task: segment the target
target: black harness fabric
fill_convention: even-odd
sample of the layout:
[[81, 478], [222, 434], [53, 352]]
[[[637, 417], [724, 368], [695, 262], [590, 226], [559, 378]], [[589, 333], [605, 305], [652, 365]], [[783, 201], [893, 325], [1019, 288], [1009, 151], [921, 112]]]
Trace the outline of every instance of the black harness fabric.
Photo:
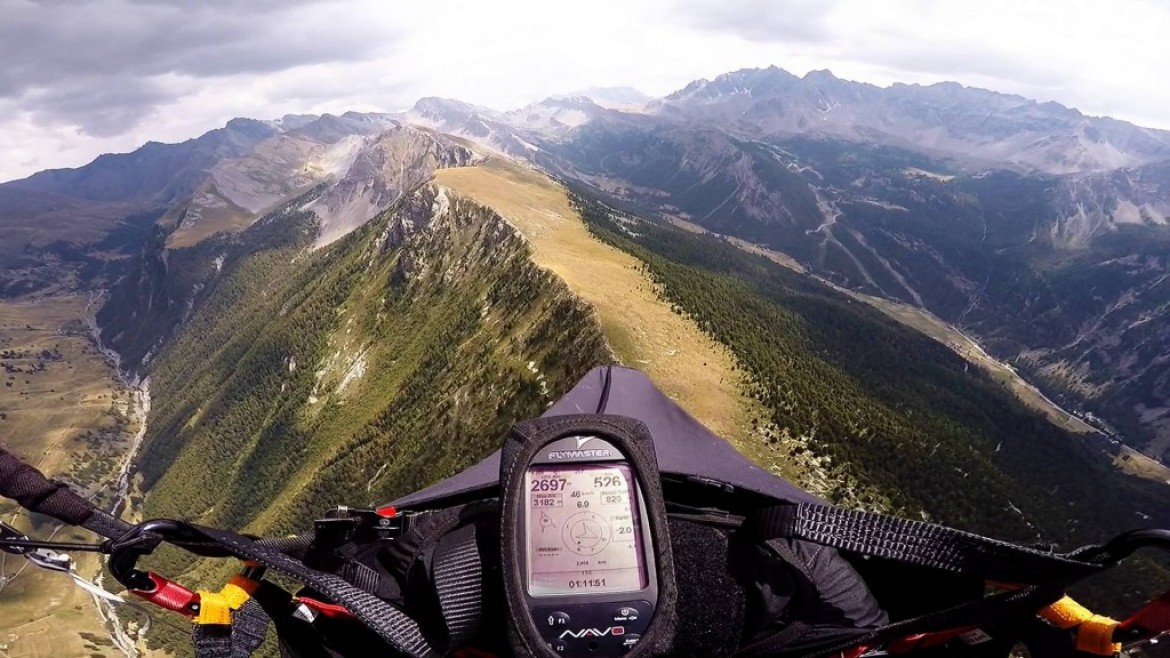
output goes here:
[[8, 451], [0, 447], [0, 496], [13, 499], [25, 509], [52, 517], [66, 524], [81, 526], [105, 537], [113, 539], [122, 535], [130, 529], [130, 525], [103, 511], [73, 491], [64, 483], [48, 479], [36, 468], [27, 464]]
[[237, 610], [233, 611], [230, 625], [192, 625], [192, 639], [195, 651], [195, 658], [249, 658], [263, 641], [270, 621], [268, 614], [256, 600], [250, 598]]
[[291, 577], [328, 596], [332, 601], [345, 607], [365, 625], [401, 653], [414, 658], [434, 658], [443, 654], [432, 646], [417, 622], [392, 605], [357, 587], [337, 576], [311, 569], [298, 560], [276, 552], [234, 533], [195, 526], [190, 527], [239, 558], [257, 562], [286, 576]]
[[70, 525], [82, 525], [95, 511], [95, 506], [74, 492], [64, 483], [47, 479], [40, 471], [24, 462], [6, 450], [0, 449], [0, 495], [14, 500], [25, 509], [50, 516]]

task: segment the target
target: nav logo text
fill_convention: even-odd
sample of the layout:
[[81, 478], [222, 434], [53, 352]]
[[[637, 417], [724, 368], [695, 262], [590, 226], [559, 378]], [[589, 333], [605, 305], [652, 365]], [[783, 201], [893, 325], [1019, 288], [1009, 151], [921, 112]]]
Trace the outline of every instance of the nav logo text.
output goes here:
[[618, 636], [624, 635], [624, 626], [616, 626], [603, 629], [589, 628], [574, 630], [564, 630], [559, 637], [560, 639], [571, 638], [586, 638], [595, 637]]

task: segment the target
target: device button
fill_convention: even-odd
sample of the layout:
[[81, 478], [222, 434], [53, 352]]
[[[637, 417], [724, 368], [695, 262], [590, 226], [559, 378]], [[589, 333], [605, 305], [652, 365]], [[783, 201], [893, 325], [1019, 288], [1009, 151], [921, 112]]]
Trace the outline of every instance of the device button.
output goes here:
[[613, 622], [635, 622], [640, 616], [640, 612], [636, 607], [629, 605], [624, 605], [617, 608], [613, 612]]
[[555, 652], [559, 654], [566, 652], [568, 648], [568, 644], [562, 640], [556, 640], [549, 643], [549, 647]]
[[634, 634], [627, 634], [622, 637], [621, 647], [623, 651], [629, 651], [640, 641], [640, 635]]
[[570, 616], [566, 613], [561, 611], [553, 611], [555, 612], [550, 612], [545, 620], [546, 626], [553, 628], [567, 626], [570, 620]]

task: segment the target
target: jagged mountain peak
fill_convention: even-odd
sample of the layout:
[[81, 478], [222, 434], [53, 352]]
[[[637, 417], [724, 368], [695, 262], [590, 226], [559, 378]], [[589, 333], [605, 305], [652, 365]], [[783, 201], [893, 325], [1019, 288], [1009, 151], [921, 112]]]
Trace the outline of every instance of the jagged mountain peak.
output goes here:
[[836, 76], [828, 69], [818, 69], [807, 72], [801, 79], [807, 82], [811, 81], [816, 82], [835, 82], [842, 81], [842, 79]]
[[555, 96], [550, 96], [534, 104], [539, 105], [566, 107], [573, 107], [593, 109], [602, 107], [589, 96], [582, 94], [577, 95]]
[[595, 86], [586, 89], [566, 94], [554, 95], [551, 99], [585, 98], [594, 104], [609, 109], [632, 111], [638, 111], [653, 98], [635, 88], [628, 86], [602, 87]]
[[457, 117], [464, 117], [479, 115], [490, 118], [496, 118], [500, 115], [499, 111], [458, 100], [441, 97], [431, 96], [419, 99], [407, 114], [415, 116], [431, 118], [437, 120], [445, 121]]
[[1090, 117], [1055, 102], [1043, 102], [945, 81], [931, 85], [895, 84], [885, 88], [838, 78], [827, 70], [810, 71], [802, 79], [774, 66], [764, 69], [745, 69], [720, 75], [711, 81], [698, 80], [647, 107], [648, 111], [659, 116], [707, 123], [752, 138], [800, 135], [825, 136], [857, 142], [893, 145], [947, 158], [976, 167], [996, 166], [1055, 174], [1098, 172], [1170, 160], [1170, 132], [1147, 129], [1119, 121]]
[[425, 181], [439, 168], [468, 165], [483, 158], [475, 151], [445, 135], [412, 126], [399, 124], [366, 143], [357, 151], [344, 175], [305, 208], [314, 211], [321, 223], [317, 246], [328, 245], [363, 225]]
[[191, 194], [215, 164], [221, 160], [246, 154], [257, 144], [277, 134], [278, 130], [265, 122], [242, 118], [229, 120], [224, 127], [212, 130], [198, 137], [172, 144], [149, 142], [133, 152], [101, 155], [83, 167], [42, 171], [27, 178], [3, 184], [14, 189], [43, 192], [92, 201], [128, 201], [161, 204], [170, 204]]
[[722, 74], [710, 81], [700, 80], [692, 83], [683, 89], [670, 95], [666, 98], [672, 100], [703, 99], [710, 100], [738, 94], [763, 95], [778, 92], [789, 87], [801, 79], [776, 65], [765, 68], [752, 68], [739, 70]]
[[555, 136], [577, 127], [590, 123], [608, 110], [587, 96], [570, 96], [568, 97], [550, 97], [506, 114], [507, 119], [512, 125], [543, 134]]
[[381, 114], [364, 114], [352, 112], [348, 112], [340, 116], [327, 113], [289, 132], [320, 141], [326, 143], [334, 143], [346, 137], [353, 135], [374, 136], [397, 125], [396, 121], [389, 115]]
[[225, 129], [239, 133], [251, 133], [257, 135], [268, 136], [271, 132], [272, 126], [267, 122], [245, 117], [238, 117], [229, 120], [224, 127]]
[[279, 118], [269, 122], [272, 126], [282, 131], [296, 130], [315, 121], [321, 117], [315, 114], [286, 114]]

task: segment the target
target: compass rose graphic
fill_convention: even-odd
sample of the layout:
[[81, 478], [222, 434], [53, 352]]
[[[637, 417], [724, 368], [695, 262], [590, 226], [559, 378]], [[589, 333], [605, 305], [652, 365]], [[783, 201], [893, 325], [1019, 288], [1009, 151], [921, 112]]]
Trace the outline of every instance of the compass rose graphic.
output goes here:
[[609, 544], [612, 532], [608, 520], [594, 512], [580, 512], [570, 517], [565, 523], [562, 532], [562, 539], [564, 543], [571, 551], [580, 555], [588, 556], [595, 555], [603, 551]]

